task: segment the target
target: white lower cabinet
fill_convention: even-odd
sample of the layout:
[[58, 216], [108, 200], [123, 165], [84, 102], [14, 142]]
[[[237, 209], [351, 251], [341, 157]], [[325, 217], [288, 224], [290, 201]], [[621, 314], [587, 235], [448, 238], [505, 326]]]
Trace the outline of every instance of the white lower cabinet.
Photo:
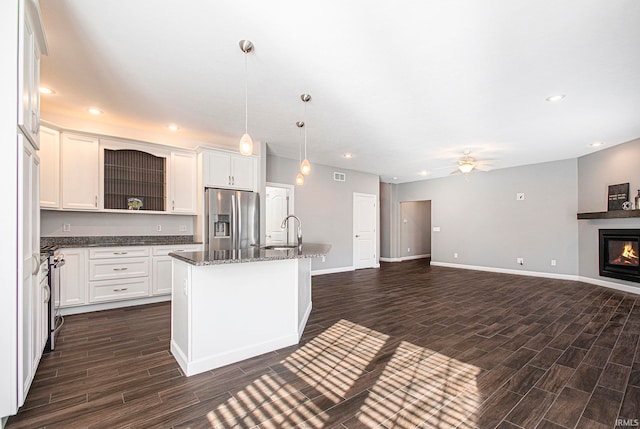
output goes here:
[[64, 248], [59, 251], [64, 255], [65, 263], [60, 269], [60, 289], [54, 296], [58, 300], [57, 304], [61, 307], [66, 307], [84, 305], [87, 303], [87, 249], [83, 248]]
[[152, 295], [167, 295], [171, 294], [172, 280], [172, 257], [167, 255], [170, 253], [175, 253], [185, 251], [199, 251], [203, 247], [200, 245], [186, 245], [180, 246], [171, 245], [167, 246], [153, 246], [152, 271]]
[[149, 278], [148, 277], [139, 277], [111, 280], [97, 281], [89, 283], [90, 299], [90, 303], [97, 303], [101, 302], [119, 300], [146, 297], [149, 295]]
[[167, 255], [173, 252], [201, 250], [202, 246], [195, 244], [185, 245], [138, 246], [122, 247], [68, 248], [60, 249], [66, 261], [60, 272], [60, 282], [61, 288], [59, 302], [61, 307], [73, 307], [166, 295], [170, 295], [172, 278], [171, 263], [172, 257]]

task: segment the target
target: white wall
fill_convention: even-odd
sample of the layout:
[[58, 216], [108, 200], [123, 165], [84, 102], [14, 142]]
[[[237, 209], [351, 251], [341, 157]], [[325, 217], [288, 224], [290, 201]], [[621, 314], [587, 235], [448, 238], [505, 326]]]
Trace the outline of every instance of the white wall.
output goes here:
[[[312, 173], [305, 177], [305, 185], [295, 187], [295, 214], [301, 218], [303, 229], [303, 242], [310, 242], [331, 244], [332, 248], [324, 263], [318, 259], [312, 261], [312, 271], [353, 268], [353, 192], [372, 194], [379, 198], [379, 178], [375, 175], [320, 165], [312, 163]], [[298, 161], [290, 159], [267, 155], [266, 181], [285, 184], [294, 184], [296, 175], [299, 168]], [[346, 182], [333, 181], [333, 171], [346, 172]], [[378, 232], [378, 254], [380, 241]]]
[[[640, 138], [633, 141], [602, 150], [579, 158], [578, 163], [578, 212], [594, 212], [607, 211], [607, 202], [608, 186], [621, 183], [630, 183], [630, 192], [632, 199], [636, 195], [640, 185]], [[579, 221], [579, 276], [629, 286], [640, 290], [640, 284], [606, 277], [599, 277], [598, 246], [598, 229], [632, 228], [640, 230], [640, 218], [630, 218], [626, 219], [584, 220]]]
[[[569, 275], [578, 275], [578, 247], [576, 214], [578, 205], [577, 174], [577, 160], [574, 159], [484, 172], [477, 172], [465, 177], [461, 175], [396, 185], [394, 194], [394, 211], [402, 201], [431, 200], [432, 226], [441, 228], [441, 232], [432, 232], [431, 261], [448, 263]], [[525, 193], [525, 201], [516, 201], [517, 192]], [[516, 257], [524, 257], [524, 266], [516, 265]], [[551, 259], [557, 260], [557, 266], [551, 266]]]
[[[100, 236], [130, 236], [153, 235], [193, 235], [196, 216], [134, 213], [111, 213], [41, 210], [41, 236], [45, 237]], [[69, 232], [63, 231], [63, 224], [69, 224], [71, 229]], [[157, 231], [157, 225], [161, 225], [161, 231]], [[181, 231], [182, 226], [185, 230]]]

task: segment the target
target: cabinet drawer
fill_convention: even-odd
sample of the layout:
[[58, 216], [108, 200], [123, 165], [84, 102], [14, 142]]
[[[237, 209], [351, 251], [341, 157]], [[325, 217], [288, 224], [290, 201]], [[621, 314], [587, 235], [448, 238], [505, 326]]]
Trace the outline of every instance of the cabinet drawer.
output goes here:
[[100, 248], [90, 248], [89, 255], [90, 259], [106, 259], [121, 258], [140, 257], [144, 257], [149, 256], [149, 247], [145, 246], [141, 246], [139, 247], [122, 247]]
[[149, 258], [123, 258], [121, 259], [113, 259], [91, 260], [89, 266], [89, 281], [114, 279], [138, 277], [147, 277], [149, 274]]
[[89, 292], [90, 296], [89, 301], [92, 303], [135, 298], [148, 296], [149, 292], [149, 278], [134, 278], [130, 279], [109, 280], [89, 283]]
[[158, 246], [153, 246], [153, 256], [165, 256], [173, 252], [188, 251], [186, 252], [198, 251], [202, 250], [202, 245], [187, 244], [185, 245]]

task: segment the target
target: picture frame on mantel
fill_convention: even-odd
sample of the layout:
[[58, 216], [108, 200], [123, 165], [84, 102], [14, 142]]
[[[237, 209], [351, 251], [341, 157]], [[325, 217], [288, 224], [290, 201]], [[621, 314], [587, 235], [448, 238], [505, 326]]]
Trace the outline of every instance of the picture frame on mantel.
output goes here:
[[623, 210], [623, 204], [629, 200], [629, 195], [630, 183], [622, 183], [624, 184], [608, 185], [608, 211]]

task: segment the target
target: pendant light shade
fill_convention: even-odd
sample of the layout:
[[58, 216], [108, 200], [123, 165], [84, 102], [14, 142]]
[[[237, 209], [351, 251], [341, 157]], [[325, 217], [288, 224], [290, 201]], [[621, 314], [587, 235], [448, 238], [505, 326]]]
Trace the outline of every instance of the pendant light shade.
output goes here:
[[241, 138], [239, 146], [240, 152], [243, 155], [251, 155], [253, 152], [253, 143], [252, 139], [248, 133], [248, 105], [247, 70], [247, 57], [248, 53], [252, 52], [254, 47], [253, 43], [248, 40], [241, 40], [239, 43], [240, 49], [244, 52], [245, 56], [245, 132]]
[[304, 185], [304, 175], [300, 172], [299, 171], [295, 179], [296, 185], [300, 186]]
[[[309, 175], [311, 171], [311, 165], [307, 158], [307, 132], [305, 126], [304, 131], [304, 159], [300, 165], [300, 172], [304, 175]], [[300, 97], [305, 104], [304, 118], [306, 122], [306, 104], [311, 100], [311, 96], [308, 94], [302, 94]]]
[[251, 155], [253, 152], [253, 142], [249, 134], [245, 133], [242, 137], [240, 141], [240, 153], [243, 155]]
[[309, 175], [311, 171], [311, 166], [309, 161], [306, 158], [302, 161], [300, 169], [301, 173], [305, 175]]

